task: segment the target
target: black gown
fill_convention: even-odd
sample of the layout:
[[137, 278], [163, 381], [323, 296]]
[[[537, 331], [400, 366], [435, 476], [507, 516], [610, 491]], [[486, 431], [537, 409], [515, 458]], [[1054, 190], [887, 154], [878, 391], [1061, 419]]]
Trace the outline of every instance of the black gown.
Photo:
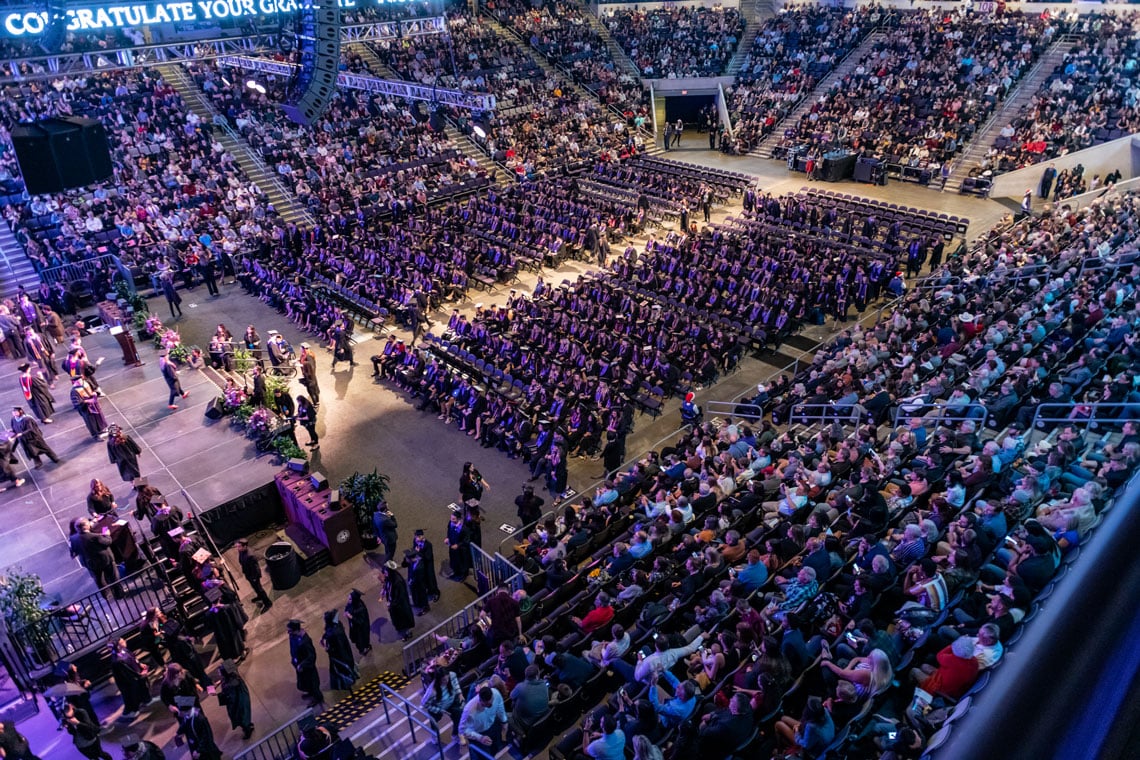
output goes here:
[[408, 584], [412, 606], [417, 609], [424, 610], [429, 606], [429, 590], [427, 586], [425, 564], [422, 557], [408, 567]]
[[333, 690], [349, 690], [359, 677], [355, 664], [350, 643], [342, 625], [338, 620], [326, 626], [321, 642], [328, 654], [329, 660], [329, 687]]
[[433, 545], [426, 539], [417, 545], [417, 550], [422, 557], [426, 584], [429, 596], [437, 598], [440, 594], [440, 590], [436, 573], [436, 569]]
[[225, 706], [232, 728], [252, 726], [251, 702], [248, 687], [239, 675], [225, 678], [219, 697], [219, 702]]
[[244, 626], [248, 618], [237, 604], [218, 604], [210, 607], [206, 615], [208, 623], [214, 635], [214, 639], [218, 654], [223, 659], [235, 660], [241, 658], [246, 649], [245, 642], [246, 634]]
[[222, 753], [215, 741], [211, 725], [200, 709], [195, 709], [192, 713], [180, 715], [178, 732], [185, 736], [189, 749], [194, 753], [197, 760], [222, 760]]
[[315, 697], [319, 697], [321, 693], [319, 675], [316, 665], [316, 652], [310, 637], [305, 631], [299, 631], [290, 634], [290, 651], [292, 662], [296, 671], [296, 683], [298, 690], [305, 694]]
[[137, 712], [140, 706], [150, 700], [149, 683], [141, 671], [141, 666], [131, 652], [121, 652], [114, 655], [112, 659], [112, 675], [122, 697], [124, 705], [124, 712], [128, 713]]
[[387, 570], [388, 577], [385, 583], [385, 595], [387, 600], [389, 619], [394, 628], [403, 635], [414, 628], [414, 612], [412, 608], [406, 581], [396, 570]]
[[345, 608], [345, 613], [349, 620], [348, 635], [356, 649], [362, 654], [371, 648], [371, 624], [369, 611], [363, 599], [358, 599], [347, 604]]
[[[469, 572], [471, 568], [470, 532], [466, 524], [455, 525], [449, 521], [448, 528], [449, 562], [451, 570], [453, 576], [465, 577]], [[455, 544], [458, 548], [450, 548]]]
[[111, 463], [117, 465], [121, 479], [125, 482], [132, 482], [141, 475], [138, 458], [142, 451], [137, 443], [129, 436], [125, 436], [120, 443], [116, 437], [109, 438], [107, 444], [108, 456]]
[[31, 398], [27, 400], [33, 412], [40, 421], [53, 418], [55, 412], [54, 399], [48, 384], [42, 377], [32, 377], [30, 392]]

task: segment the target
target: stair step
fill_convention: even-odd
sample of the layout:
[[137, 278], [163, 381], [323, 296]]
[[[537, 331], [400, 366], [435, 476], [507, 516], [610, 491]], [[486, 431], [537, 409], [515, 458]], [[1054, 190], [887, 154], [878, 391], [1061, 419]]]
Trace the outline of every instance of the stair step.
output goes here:
[[[245, 175], [259, 187], [283, 219], [307, 226], [315, 226], [316, 221], [279, 183], [275, 177], [255, 154], [252, 147], [244, 140], [227, 128], [215, 135], [226, 151], [232, 155]], [[162, 64], [157, 67], [164, 78], [179, 94], [188, 107], [206, 123], [214, 123], [219, 114], [207, 97], [190, 78], [180, 64]]]
[[1072, 38], [1059, 38], [1051, 45], [1025, 77], [1018, 81], [1005, 100], [959, 154], [956, 168], [947, 184], [949, 190], [959, 190], [970, 168], [980, 165], [982, 159], [993, 145], [1001, 130], [1016, 117], [1023, 107], [1033, 99], [1044, 82], [1076, 44]]

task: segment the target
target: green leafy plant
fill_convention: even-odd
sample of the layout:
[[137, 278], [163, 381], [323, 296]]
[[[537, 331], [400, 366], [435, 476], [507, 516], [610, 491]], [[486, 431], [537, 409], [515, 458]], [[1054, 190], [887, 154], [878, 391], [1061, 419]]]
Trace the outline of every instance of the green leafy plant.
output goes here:
[[48, 612], [40, 607], [45, 595], [41, 579], [38, 575], [22, 571], [19, 567], [8, 570], [6, 574], [0, 577], [0, 614], [2, 614], [10, 629], [15, 630], [31, 625], [48, 616]]
[[257, 408], [252, 402], [247, 399], [232, 412], [231, 420], [233, 424], [240, 426], [246, 425]]
[[235, 371], [239, 374], [243, 375], [247, 373], [252, 369], [253, 363], [253, 359], [251, 354], [247, 349], [241, 348], [237, 348], [234, 353], [233, 359]]
[[286, 460], [296, 458], [307, 459], [308, 455], [289, 435], [279, 435], [274, 440], [272, 445], [273, 449], [282, 460]]
[[136, 314], [141, 313], [145, 314], [149, 312], [149, 306], [145, 298], [137, 292], [135, 292], [127, 299], [130, 306]]
[[370, 473], [355, 472], [342, 482], [339, 487], [340, 497], [352, 505], [362, 538], [373, 538], [372, 514], [377, 504], [383, 500], [390, 487], [388, 476], [381, 474], [375, 469]]
[[131, 300], [132, 294], [131, 289], [128, 285], [125, 280], [117, 279], [113, 286], [117, 301], [125, 302], [129, 304]]
[[133, 314], [132, 321], [132, 329], [139, 331], [145, 331], [148, 317], [148, 313], [144, 310], [141, 311], [136, 309]]
[[278, 389], [283, 389], [287, 394], [289, 391], [289, 381], [285, 378], [268, 374], [265, 376], [266, 396], [267, 400], [271, 403]]
[[34, 661], [49, 664], [52, 659], [50, 623], [50, 612], [42, 605], [45, 595], [41, 579], [38, 575], [13, 567], [0, 577], [0, 612], [3, 616], [11, 638], [19, 643]]
[[179, 364], [185, 364], [188, 360], [194, 347], [179, 343], [169, 349], [169, 358], [173, 361]]

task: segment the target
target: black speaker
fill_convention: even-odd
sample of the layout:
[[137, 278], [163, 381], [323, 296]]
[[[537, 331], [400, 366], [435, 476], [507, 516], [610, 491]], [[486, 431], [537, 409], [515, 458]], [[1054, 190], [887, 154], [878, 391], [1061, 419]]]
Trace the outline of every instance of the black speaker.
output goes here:
[[291, 471], [304, 474], [308, 472], [309, 465], [308, 460], [298, 457], [288, 459], [286, 464], [286, 468]]
[[323, 474], [318, 472], [310, 473], [310, 481], [314, 489], [319, 492], [329, 487], [328, 478]]
[[61, 192], [65, 189], [56, 163], [50, 149], [47, 135], [37, 124], [21, 124], [12, 128], [10, 135], [28, 194], [35, 195]]
[[56, 193], [67, 189], [83, 187], [108, 178], [112, 175], [112, 165], [106, 133], [102, 124], [94, 120], [74, 117], [45, 119], [31, 124], [18, 125], [12, 129], [11, 135], [17, 158], [28, 192], [32, 194]]
[[83, 135], [84, 155], [90, 165], [90, 170], [95, 182], [110, 178], [113, 173], [113, 168], [108, 137], [104, 126], [99, 120], [81, 117], [70, 116], [61, 118], [61, 121], [77, 126]]
[[282, 108], [289, 119], [304, 126], [310, 125], [322, 115], [336, 92], [340, 58], [340, 31], [341, 25], [340, 10], [337, 0], [305, 0], [297, 16], [296, 27], [300, 29], [301, 51], [300, 63], [301, 67], [288, 101]]
[[205, 411], [205, 417], [210, 420], [219, 420], [223, 415], [223, 408], [219, 399], [215, 397], [208, 404]]
[[332, 510], [339, 510], [342, 506], [339, 489], [330, 489], [329, 504], [329, 508]]

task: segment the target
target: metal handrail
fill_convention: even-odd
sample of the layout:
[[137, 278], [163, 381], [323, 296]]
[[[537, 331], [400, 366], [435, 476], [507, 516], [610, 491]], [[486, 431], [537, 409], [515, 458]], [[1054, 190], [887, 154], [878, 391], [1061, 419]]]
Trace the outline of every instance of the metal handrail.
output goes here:
[[479, 546], [473, 543], [470, 546], [473, 564], [476, 574], [476, 582], [480, 587], [480, 591], [484, 591], [479, 579], [480, 572], [487, 583], [486, 593], [488, 593], [504, 582], [509, 585], [513, 591], [521, 588], [524, 575], [522, 571], [498, 552], [493, 555], [489, 554]]
[[[1036, 408], [1030, 428], [1031, 431], [1041, 430], [1044, 424], [1052, 424], [1069, 423], [1087, 426], [1091, 430], [1095, 430], [1102, 424], [1122, 424], [1128, 420], [1123, 420], [1116, 416], [1099, 418], [1096, 413], [1102, 408], [1116, 410], [1117, 414], [1121, 410], [1128, 409], [1140, 413], [1140, 402], [1083, 402], [1076, 401], [1063, 403], [1042, 402]], [[1049, 416], [1041, 412], [1047, 409], [1067, 409], [1071, 413], [1079, 407], [1089, 410], [1089, 416], [1085, 417], [1057, 416]]]
[[176, 606], [176, 596], [161, 572], [152, 563], [104, 588], [106, 592], [121, 591], [123, 598], [107, 599], [101, 590], [59, 603], [55, 613], [45, 611], [44, 617], [32, 623], [8, 631], [8, 636], [20, 659], [20, 665], [30, 672], [65, 659], [74, 658], [103, 646], [112, 636], [136, 627], [146, 611], [156, 606], [170, 609]]
[[[924, 427], [936, 428], [946, 423], [958, 423], [966, 421], [973, 421], [977, 423], [978, 430], [984, 428], [989, 418], [989, 411], [984, 404], [974, 401], [965, 406], [967, 412], [960, 414], [950, 414], [946, 413], [953, 407], [946, 402], [935, 401], [923, 405], [924, 413], [905, 412], [900, 404], [896, 405], [893, 410], [892, 416], [894, 427], [898, 428], [900, 419], [918, 419], [922, 421]], [[971, 414], [969, 410], [982, 409], [982, 415]], [[937, 410], [937, 414], [933, 416], [929, 415], [932, 409]]]
[[[415, 705], [386, 685], [381, 682], [380, 687], [386, 718], [388, 717], [388, 698], [395, 700], [403, 707], [405, 715], [409, 723], [409, 730], [412, 741], [416, 742], [415, 729], [417, 725], [434, 735], [440, 758], [444, 759], [444, 746], [441, 740], [441, 733], [438, 724], [432, 716], [420, 707]], [[416, 718], [417, 714], [423, 716]]]
[[[99, 264], [109, 264], [113, 270], [120, 274], [128, 284], [132, 292], [134, 292], [133, 274], [122, 263], [120, 258], [114, 254], [104, 254], [99, 256], [43, 269], [38, 272], [41, 281], [50, 284], [57, 282], [69, 282], [73, 280], [86, 278], [87, 274], [97, 268]], [[94, 294], [98, 300], [102, 300], [105, 294]]]
[[1086, 271], [1097, 271], [1105, 269], [1114, 269], [1133, 266], [1140, 263], [1140, 253], [1136, 251], [1114, 256], [1111, 261], [1094, 254], [1083, 258], [1081, 266], [1076, 279], [1082, 281]]
[[[559, 512], [579, 501], [605, 482], [610, 473], [606, 473], [606, 477], [595, 480], [588, 486], [564, 501], [555, 509], [551, 509], [539, 518], [539, 524], [550, 518], [556, 518]], [[640, 461], [648, 452], [657, 450], [660, 445], [675, 438], [691, 426], [683, 425], [648, 446], [636, 456], [628, 458], [615, 471], [623, 470]], [[498, 553], [502, 554], [506, 543], [511, 540], [520, 541], [516, 533], [508, 536], [500, 541]], [[534, 577], [523, 569], [524, 574], [529, 581]]]
[[292, 720], [234, 756], [234, 760], [292, 760], [295, 756], [295, 749], [300, 736], [299, 724], [314, 715], [313, 709], [307, 709]]
[[439, 650], [441, 645], [435, 637], [440, 634], [452, 637], [468, 628], [476, 619], [480, 610], [494, 589], [492, 589], [425, 633], [414, 639], [403, 647], [404, 674], [410, 677], [419, 671], [419, 664]]

